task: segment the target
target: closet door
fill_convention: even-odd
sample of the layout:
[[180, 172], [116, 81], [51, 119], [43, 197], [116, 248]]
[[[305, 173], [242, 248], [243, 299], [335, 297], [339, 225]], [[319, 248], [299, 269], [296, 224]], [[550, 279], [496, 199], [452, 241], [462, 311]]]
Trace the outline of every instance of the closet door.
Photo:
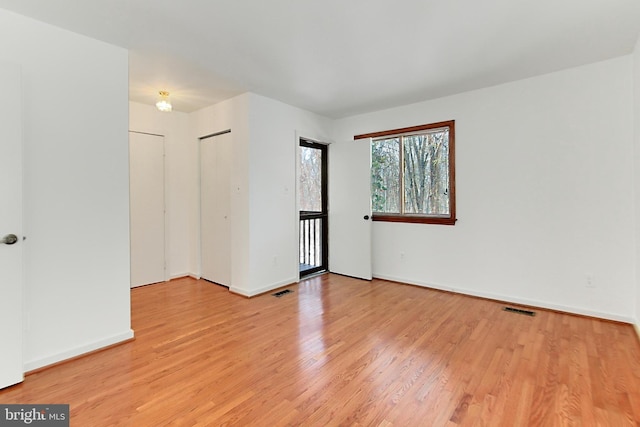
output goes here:
[[201, 277], [215, 283], [229, 287], [231, 283], [231, 232], [230, 209], [230, 190], [231, 134], [227, 133], [201, 139], [201, 228]]
[[130, 132], [130, 217], [131, 261], [131, 287], [166, 281], [165, 264], [165, 193], [164, 170], [164, 136]]
[[0, 171], [0, 338], [0, 389], [23, 381], [23, 295], [25, 291], [23, 287], [23, 249], [22, 218], [22, 116], [21, 71], [19, 65], [0, 62], [0, 88], [3, 98], [0, 108], [2, 123], [0, 127], [0, 157], [2, 164]]

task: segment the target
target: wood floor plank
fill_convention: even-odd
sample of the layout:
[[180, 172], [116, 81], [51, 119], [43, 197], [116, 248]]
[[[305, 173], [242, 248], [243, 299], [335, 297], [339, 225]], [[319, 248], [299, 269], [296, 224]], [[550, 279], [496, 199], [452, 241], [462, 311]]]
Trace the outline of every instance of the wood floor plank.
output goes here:
[[72, 426], [288, 426], [453, 426], [640, 425], [640, 343], [630, 325], [537, 309], [534, 317], [502, 311], [502, 303], [378, 280], [370, 282], [328, 274], [289, 287], [294, 292], [278, 299], [268, 294], [246, 300], [210, 283], [189, 278], [132, 289], [132, 326], [137, 335], [134, 341], [29, 375], [23, 383], [0, 391], [0, 403], [70, 403]]

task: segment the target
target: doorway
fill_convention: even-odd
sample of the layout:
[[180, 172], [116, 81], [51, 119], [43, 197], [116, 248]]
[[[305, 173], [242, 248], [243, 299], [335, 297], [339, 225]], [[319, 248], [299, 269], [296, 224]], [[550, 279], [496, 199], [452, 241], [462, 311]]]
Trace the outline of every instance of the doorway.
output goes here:
[[201, 180], [200, 187], [201, 191], [200, 195], [201, 263], [201, 278], [226, 287], [231, 287], [231, 245], [232, 241], [231, 226], [231, 175], [232, 137], [230, 131], [225, 131], [200, 138], [200, 172]]
[[299, 264], [300, 278], [319, 272], [327, 271], [328, 267], [328, 173], [327, 145], [322, 144], [301, 138], [299, 142], [300, 146], [299, 155], [300, 169], [298, 190], [299, 206]]
[[131, 288], [166, 281], [166, 253], [165, 188], [164, 137], [161, 135], [130, 131], [129, 136], [130, 160], [130, 204]]

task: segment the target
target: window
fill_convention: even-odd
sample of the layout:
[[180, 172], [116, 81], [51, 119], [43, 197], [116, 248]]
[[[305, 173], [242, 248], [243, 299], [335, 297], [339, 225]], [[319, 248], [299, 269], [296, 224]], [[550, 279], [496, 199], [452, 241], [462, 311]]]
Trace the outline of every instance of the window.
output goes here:
[[355, 139], [372, 138], [371, 176], [373, 221], [415, 222], [424, 223], [454, 225], [456, 221], [455, 210], [455, 186], [454, 143], [455, 139], [454, 120], [424, 125], [355, 136]]

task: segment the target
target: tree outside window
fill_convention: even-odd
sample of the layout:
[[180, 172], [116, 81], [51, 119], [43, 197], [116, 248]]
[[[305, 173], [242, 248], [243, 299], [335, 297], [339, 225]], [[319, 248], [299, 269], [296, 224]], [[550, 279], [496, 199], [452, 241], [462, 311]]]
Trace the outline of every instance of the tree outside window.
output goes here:
[[384, 221], [432, 223], [454, 225], [456, 220], [455, 213], [454, 121], [449, 121], [358, 136], [355, 139], [372, 138], [371, 181], [373, 220]]

